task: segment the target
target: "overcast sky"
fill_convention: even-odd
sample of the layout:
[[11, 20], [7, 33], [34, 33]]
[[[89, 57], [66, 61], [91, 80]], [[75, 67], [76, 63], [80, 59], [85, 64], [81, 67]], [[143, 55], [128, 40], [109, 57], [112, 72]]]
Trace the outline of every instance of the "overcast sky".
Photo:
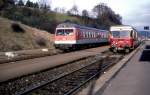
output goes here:
[[[103, 3], [105, 3], [110, 7], [117, 13], [121, 15], [123, 18], [123, 24], [129, 25], [138, 26], [139, 29], [139, 25], [141, 27], [148, 25], [150, 25], [150, 0], [47, 0], [49, 3], [52, 2], [51, 5], [52, 9], [56, 8], [54, 7], [66, 8], [67, 10], [69, 9], [75, 4], [77, 5], [80, 11], [83, 11], [81, 10], [85, 9], [89, 11], [91, 11], [92, 8], [96, 5], [102, 2]], [[39, 0], [31, 0], [34, 1], [41, 1]]]

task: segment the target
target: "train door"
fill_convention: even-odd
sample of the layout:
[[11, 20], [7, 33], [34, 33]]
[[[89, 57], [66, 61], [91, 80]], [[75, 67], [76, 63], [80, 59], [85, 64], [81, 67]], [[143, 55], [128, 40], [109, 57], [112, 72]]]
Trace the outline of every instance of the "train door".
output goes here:
[[136, 48], [138, 46], [139, 42], [138, 38], [138, 34], [135, 30], [135, 38]]
[[138, 39], [137, 32], [133, 30], [131, 30], [131, 38], [133, 50], [137, 45], [138, 43]]

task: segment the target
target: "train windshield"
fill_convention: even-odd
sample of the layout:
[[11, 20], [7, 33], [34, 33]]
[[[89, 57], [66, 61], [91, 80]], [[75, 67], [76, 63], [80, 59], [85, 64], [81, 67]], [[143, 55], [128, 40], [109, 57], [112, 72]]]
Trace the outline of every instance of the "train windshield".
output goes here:
[[73, 29], [58, 29], [56, 35], [60, 35], [64, 36], [73, 35]]
[[130, 31], [111, 31], [112, 36], [115, 38], [123, 38], [130, 37]]

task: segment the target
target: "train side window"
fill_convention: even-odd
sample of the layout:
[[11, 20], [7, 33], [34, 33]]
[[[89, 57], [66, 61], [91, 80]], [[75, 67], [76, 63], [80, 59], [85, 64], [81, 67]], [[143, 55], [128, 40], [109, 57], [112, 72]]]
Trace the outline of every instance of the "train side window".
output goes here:
[[91, 31], [90, 32], [90, 38], [92, 38]]
[[101, 33], [101, 38], [103, 38], [103, 33]]
[[86, 34], [87, 33], [83, 32], [84, 36], [84, 38], [86, 38]]
[[88, 37], [91, 38], [90, 31], [88, 33]]
[[82, 31], [81, 32], [81, 37], [84, 38], [84, 35]]
[[94, 39], [94, 31], [92, 36], [93, 36]]
[[103, 38], [103, 34], [101, 32], [101, 38]]
[[86, 38], [88, 38], [88, 32], [86, 32]]
[[91, 31], [91, 38], [93, 38], [92, 34], [93, 34]]
[[132, 36], [130, 36], [134, 39], [137, 39], [137, 33], [136, 32], [132, 30]]
[[97, 37], [99, 37], [99, 32], [97, 32]]
[[131, 32], [130, 36], [133, 38], [134, 36], [134, 31], [132, 29]]
[[86, 32], [84, 30], [84, 38], [86, 38]]
[[135, 32], [135, 39], [137, 39], [137, 32]]
[[96, 33], [94, 31], [94, 39], [96, 37]]
[[86, 38], [88, 38], [88, 32], [86, 32]]
[[84, 35], [83, 32], [81, 30], [81, 36], [83, 39]]
[[94, 33], [92, 31], [92, 38], [94, 38]]
[[100, 32], [99, 35], [100, 39], [102, 37]]
[[97, 39], [97, 32], [95, 32], [96, 37]]
[[106, 34], [104, 32], [104, 38], [106, 38]]
[[103, 32], [103, 38], [105, 38], [105, 34]]
[[99, 31], [98, 35], [99, 39], [101, 36]]
[[86, 38], [86, 32], [83, 28], [82, 30], [83, 34], [83, 38]]
[[136, 39], [136, 32], [134, 30], [134, 33], [133, 38]]
[[82, 32], [80, 32], [82, 31], [78, 32], [78, 34], [81, 38], [82, 36]]
[[99, 33], [95, 32], [96, 34], [96, 39], [98, 35], [98, 34]]
[[88, 38], [88, 32], [86, 32], [86, 38]]
[[84, 32], [85, 34], [85, 39], [87, 37], [86, 32]]

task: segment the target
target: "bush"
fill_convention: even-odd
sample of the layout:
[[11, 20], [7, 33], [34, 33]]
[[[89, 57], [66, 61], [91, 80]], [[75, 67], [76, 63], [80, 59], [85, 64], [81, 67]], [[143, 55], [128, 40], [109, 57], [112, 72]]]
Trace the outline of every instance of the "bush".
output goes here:
[[26, 31], [17, 23], [12, 23], [11, 28], [12, 28], [14, 32], [20, 33], [24, 33]]
[[46, 39], [45, 39], [42, 37], [38, 37], [36, 38], [36, 42], [39, 46], [46, 47], [47, 46], [46, 41], [47, 43]]
[[11, 46], [11, 50], [15, 50], [15, 51], [19, 50], [23, 50], [23, 47], [19, 46], [21, 45], [16, 44]]

